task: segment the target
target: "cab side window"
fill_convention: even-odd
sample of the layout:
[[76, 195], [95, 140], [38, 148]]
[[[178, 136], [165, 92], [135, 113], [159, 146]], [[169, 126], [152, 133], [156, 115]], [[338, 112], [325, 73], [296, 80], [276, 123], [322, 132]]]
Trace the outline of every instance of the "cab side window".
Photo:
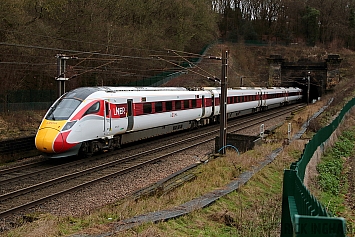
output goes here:
[[91, 106], [85, 113], [84, 116], [89, 114], [93, 114], [99, 112], [100, 108], [100, 102], [97, 102]]

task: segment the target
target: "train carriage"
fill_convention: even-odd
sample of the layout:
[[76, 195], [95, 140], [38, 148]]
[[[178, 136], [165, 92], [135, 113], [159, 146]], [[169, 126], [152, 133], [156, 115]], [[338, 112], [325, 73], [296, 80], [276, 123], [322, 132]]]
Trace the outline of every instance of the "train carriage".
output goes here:
[[286, 104], [287, 100], [286, 99], [287, 97], [286, 88], [278, 87], [270, 87], [272, 88], [267, 88], [261, 89], [262, 97], [262, 106], [263, 110], [268, 109], [275, 108], [283, 105]]
[[[194, 88], [190, 89], [182, 87], [87, 87], [76, 89], [65, 94], [56, 101], [46, 114], [36, 134], [35, 142], [37, 149], [48, 154], [53, 158], [57, 158], [80, 154], [88, 155], [101, 150], [118, 148], [123, 144], [143, 139], [210, 124], [218, 121], [220, 112], [220, 100], [221, 88], [217, 87]], [[298, 101], [302, 98], [301, 90], [297, 88], [228, 88], [227, 93], [227, 119]]]
[[302, 99], [302, 90], [299, 88], [286, 88], [286, 94], [287, 92], [286, 100], [288, 104], [294, 103]]
[[[261, 90], [257, 88], [232, 88], [228, 90], [227, 91], [227, 113], [234, 113], [238, 116], [255, 112], [259, 111], [261, 106]], [[233, 116], [228, 116], [231, 117], [235, 117]]]
[[[261, 88], [252, 88], [241, 87], [237, 88], [227, 88], [227, 106], [226, 111], [228, 118], [231, 118], [251, 113], [259, 111], [262, 105]], [[220, 102], [221, 88], [203, 88], [207, 90], [210, 90], [214, 97], [214, 103], [213, 114], [217, 117], [220, 113]]]
[[[123, 144], [145, 138], [161, 135], [198, 126], [200, 120], [211, 116], [212, 108], [210, 101], [211, 101], [211, 93], [204, 91], [183, 91], [175, 92], [151, 91], [148, 93], [137, 93], [131, 104], [134, 115], [132, 119], [134, 121], [132, 129], [122, 136], [122, 144]], [[119, 95], [122, 96], [130, 96], [128, 95]]]

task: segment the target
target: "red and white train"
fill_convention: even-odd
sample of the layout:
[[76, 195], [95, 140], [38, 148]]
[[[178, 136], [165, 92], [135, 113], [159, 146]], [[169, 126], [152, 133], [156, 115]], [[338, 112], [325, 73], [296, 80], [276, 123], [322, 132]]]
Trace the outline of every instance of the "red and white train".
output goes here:
[[[81, 154], [91, 154], [101, 150], [118, 148], [123, 144], [165, 134], [218, 122], [220, 113], [220, 101], [221, 87], [208, 87], [191, 89], [180, 87], [85, 87], [73, 90], [60, 97], [49, 109], [39, 127], [35, 140], [37, 149], [48, 154], [53, 158], [58, 158]], [[302, 90], [298, 88], [228, 88], [227, 93], [227, 119], [242, 115], [298, 102], [302, 99]]]

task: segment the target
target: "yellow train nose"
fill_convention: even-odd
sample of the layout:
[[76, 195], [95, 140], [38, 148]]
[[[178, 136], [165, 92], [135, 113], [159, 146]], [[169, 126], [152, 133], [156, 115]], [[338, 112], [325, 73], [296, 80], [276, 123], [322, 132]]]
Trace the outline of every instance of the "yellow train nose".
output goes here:
[[52, 121], [44, 120], [39, 129], [36, 135], [35, 140], [35, 144], [37, 149], [43, 152], [48, 153], [52, 153], [56, 152], [61, 149], [58, 146], [62, 145], [62, 143], [56, 143], [56, 147], [54, 147], [56, 139], [58, 142], [58, 136], [60, 141], [61, 139], [62, 141], [62, 136], [60, 133], [61, 128], [63, 127], [66, 122], [67, 121]]
[[37, 134], [35, 140], [35, 144], [37, 149], [43, 152], [49, 153], [53, 153], [54, 152], [53, 148], [53, 144], [57, 135], [59, 134], [59, 131], [51, 128], [42, 128], [44, 129], [40, 129]]

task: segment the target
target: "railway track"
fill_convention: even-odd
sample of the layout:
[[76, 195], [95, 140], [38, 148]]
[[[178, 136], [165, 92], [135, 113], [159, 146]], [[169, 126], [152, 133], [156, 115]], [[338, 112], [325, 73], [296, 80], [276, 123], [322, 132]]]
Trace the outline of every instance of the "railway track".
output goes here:
[[[113, 152], [106, 153], [87, 159], [77, 160], [57, 165], [53, 165], [49, 162], [42, 162], [0, 170], [0, 218], [4, 218], [9, 215], [19, 212], [59, 196], [85, 187], [94, 183], [124, 174], [150, 163], [154, 163], [169, 156], [196, 146], [213, 141], [219, 133], [219, 125], [201, 128], [189, 134], [183, 133], [174, 135], [174, 142], [171, 142], [171, 136], [155, 140], [148, 141], [144, 146], [155, 145], [150, 149], [137, 149], [138, 145], [120, 149], [118, 155]], [[232, 120], [228, 122], [228, 133], [234, 133], [239, 132], [252, 126], [259, 125], [265, 121], [287, 114], [301, 107], [300, 105], [294, 105], [275, 110], [271, 110], [264, 113]]]

